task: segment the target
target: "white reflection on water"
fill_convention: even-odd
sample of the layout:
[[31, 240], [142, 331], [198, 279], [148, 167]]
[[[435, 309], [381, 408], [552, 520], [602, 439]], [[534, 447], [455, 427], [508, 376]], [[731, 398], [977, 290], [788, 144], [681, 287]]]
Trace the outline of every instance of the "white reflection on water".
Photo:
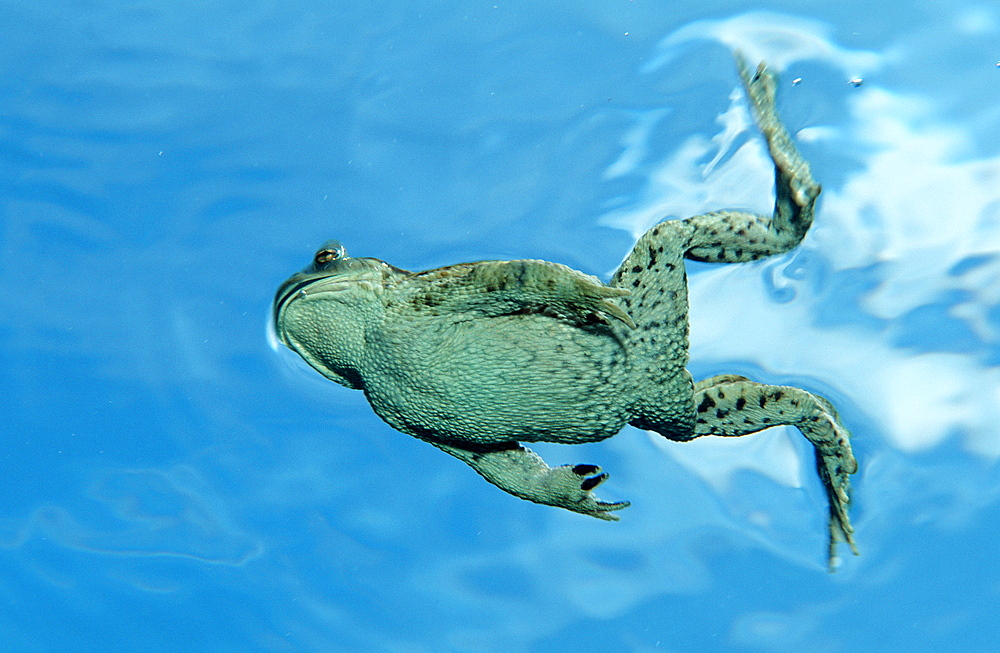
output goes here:
[[108, 508], [116, 527], [96, 527], [77, 518], [72, 511], [57, 505], [43, 505], [36, 508], [28, 520], [12, 530], [7, 523], [0, 531], [0, 549], [18, 548], [33, 538], [55, 542], [71, 549], [113, 556], [141, 558], [184, 558], [212, 565], [241, 566], [263, 554], [263, 544], [245, 531], [229, 516], [225, 501], [212, 493], [199, 473], [192, 467], [176, 467], [170, 470], [148, 469], [132, 469], [104, 473], [90, 490], [91, 497]]
[[[993, 494], [969, 479], [911, 464], [887, 450], [886, 444], [904, 454], [927, 450], [958, 432], [967, 450], [994, 461], [1000, 454], [993, 424], [1000, 408], [1000, 379], [986, 352], [997, 347], [996, 306], [1000, 300], [1000, 183], [1000, 160], [967, 158], [969, 131], [933, 117], [931, 102], [889, 91], [870, 79], [860, 88], [849, 88], [847, 126], [815, 125], [799, 134], [800, 141], [828, 142], [859, 155], [855, 166], [838, 181], [827, 181], [815, 226], [797, 252], [754, 264], [702, 266], [691, 277], [692, 364], [699, 377], [729, 371], [805, 387], [832, 396], [853, 426], [864, 466], [856, 481], [856, 522], [867, 559], [882, 559], [888, 517], [905, 502], [914, 511], [928, 493], [954, 494], [957, 499], [927, 510], [929, 520], [944, 520], [976, 509]], [[725, 557], [750, 546], [820, 571], [825, 506], [804, 441], [793, 429], [782, 433], [677, 444], [652, 434], [647, 442], [668, 455], [657, 457], [624, 434], [602, 446], [622, 459], [603, 461], [614, 477], [605, 494], [635, 502], [612, 531], [556, 514], [550, 532], [517, 548], [490, 552], [425, 571], [442, 589], [488, 605], [491, 594], [470, 581], [506, 565], [529, 566], [541, 585], [531, 589], [549, 605], [558, 599], [593, 617], [621, 615], [655, 595], [697, 595], [713, 582], [705, 561], [718, 549]], [[759, 137], [752, 131], [741, 94], [735, 93], [714, 138], [693, 135], [662, 160], [652, 134], [669, 112], [659, 108], [633, 115], [634, 127], [623, 138], [621, 155], [605, 170], [607, 179], [640, 179], [633, 201], [604, 215], [601, 222], [638, 236], [663, 217], [682, 217], [727, 206], [769, 212], [774, 174]], [[758, 11], [728, 20], [691, 23], [663, 40], [661, 54], [648, 69], [661, 66], [696, 38], [718, 41], [783, 68], [799, 60], [820, 60], [849, 76], [874, 72], [892, 57], [833, 46], [820, 24]], [[965, 326], [979, 339], [978, 346], [950, 347], [951, 333], [928, 333], [907, 317], [930, 304]], [[757, 644], [770, 638], [764, 615], [749, 615], [735, 629], [735, 638]], [[572, 616], [551, 610], [543, 626], [527, 612], [520, 627], [553, 631]], [[579, 452], [544, 452], [553, 464], [587, 457]], [[860, 277], [866, 282], [851, 294], [843, 279]], [[837, 576], [856, 580], [854, 565]], [[814, 619], [802, 628], [809, 634], [819, 627]], [[954, 460], [941, 469], [954, 473]], [[833, 612], [851, 602], [827, 606]], [[789, 494], [787, 486], [806, 488]]]
[[752, 11], [728, 19], [692, 21], [664, 38], [658, 46], [660, 52], [643, 68], [643, 72], [650, 72], [658, 69], [675, 57], [679, 51], [698, 41], [709, 41], [721, 43], [734, 51], [741, 51], [751, 60], [763, 59], [778, 70], [783, 70], [789, 65], [800, 60], [817, 59], [838, 67], [849, 77], [868, 74], [882, 66], [884, 57], [874, 52], [841, 48], [834, 43], [829, 35], [833, 27], [828, 23], [766, 11]]
[[[724, 372], [726, 361], [750, 361], [773, 376], [808, 375], [846, 395], [877, 424], [881, 434], [894, 446], [907, 451], [928, 449], [958, 431], [969, 450], [992, 459], [1000, 457], [1000, 441], [992, 424], [1000, 406], [1000, 372], [978, 353], [906, 348], [896, 344], [916, 327], [901, 318], [922, 307], [944, 304], [941, 310], [975, 334], [985, 346], [995, 344], [998, 334], [990, 313], [1000, 299], [1000, 159], [961, 159], [971, 148], [969, 130], [934, 119], [931, 100], [901, 95], [869, 83], [849, 96], [850, 121], [844, 129], [818, 125], [805, 130], [803, 141], [830, 140], [867, 155], [839, 186], [826, 185], [815, 227], [800, 249], [820, 262], [804, 264], [800, 278], [788, 278], [781, 260], [748, 266], [717, 266], [693, 275], [691, 282], [692, 364]], [[693, 136], [667, 160], [650, 164], [629, 153], [651, 148], [633, 138], [626, 141], [626, 154], [608, 170], [615, 176], [641, 174], [648, 181], [636, 204], [606, 215], [603, 222], [638, 235], [663, 216], [680, 217], [727, 205], [767, 212], [771, 201], [761, 190], [771, 187], [771, 165], [758, 138], [727, 152], [738, 140], [733, 134], [750, 125], [741, 96], [736, 96], [740, 111], [728, 110], [718, 118], [723, 128], [714, 140]], [[877, 69], [885, 62], [875, 53], [846, 50], [830, 44], [821, 24], [755, 12], [729, 20], [693, 22], [664, 39], [656, 65], [662, 65], [693, 39], [714, 39], [783, 68], [800, 60], [819, 59], [853, 73]], [[821, 324], [823, 279], [808, 279], [822, 266], [824, 278], [870, 266], [874, 286], [852, 310], [875, 319], [876, 329], [861, 319], [834, 326]], [[775, 302], [765, 272], [777, 272], [784, 289], [794, 293], [794, 301]], [[702, 453], [669, 446], [687, 464], [698, 468]], [[640, 117], [635, 132], [649, 133], [650, 125]], [[706, 440], [698, 449], [721, 446]], [[745, 465], [733, 456], [734, 469]], [[702, 470], [707, 478], [719, 473]]]

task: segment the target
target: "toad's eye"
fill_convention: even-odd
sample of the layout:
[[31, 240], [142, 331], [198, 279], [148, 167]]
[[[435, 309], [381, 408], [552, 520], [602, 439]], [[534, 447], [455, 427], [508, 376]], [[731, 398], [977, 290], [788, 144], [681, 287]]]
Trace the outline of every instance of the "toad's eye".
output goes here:
[[316, 253], [314, 259], [314, 265], [318, 270], [322, 270], [326, 268], [331, 264], [346, 257], [346, 249], [337, 241], [327, 241]]

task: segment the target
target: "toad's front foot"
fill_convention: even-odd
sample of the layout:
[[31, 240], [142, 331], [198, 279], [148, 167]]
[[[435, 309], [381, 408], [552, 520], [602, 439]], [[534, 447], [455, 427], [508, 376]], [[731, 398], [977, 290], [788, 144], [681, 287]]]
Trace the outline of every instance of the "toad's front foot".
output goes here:
[[592, 491], [608, 479], [608, 474], [602, 472], [600, 467], [589, 464], [567, 465], [549, 467], [537, 454], [516, 443], [502, 444], [490, 450], [479, 449], [473, 450], [457, 446], [453, 443], [432, 442], [435, 446], [466, 462], [488, 481], [513, 495], [533, 502], [562, 508], [610, 521], [617, 521], [619, 517], [611, 513], [628, 506], [630, 502], [604, 502], [597, 499]]
[[628, 501], [616, 502], [604, 502], [597, 499], [592, 490], [605, 481], [609, 475], [601, 472], [601, 467], [589, 464], [565, 465], [551, 468], [538, 479], [541, 502], [613, 522], [620, 518], [611, 512], [630, 506]]

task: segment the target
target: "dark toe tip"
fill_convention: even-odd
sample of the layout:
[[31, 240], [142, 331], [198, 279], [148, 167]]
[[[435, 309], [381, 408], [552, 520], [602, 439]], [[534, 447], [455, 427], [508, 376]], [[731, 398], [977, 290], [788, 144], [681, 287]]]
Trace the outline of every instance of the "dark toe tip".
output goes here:
[[598, 471], [599, 467], [595, 465], [587, 464], [579, 464], [574, 466], [572, 471], [576, 474], [582, 476], [586, 476], [594, 473]]
[[597, 486], [608, 478], [608, 474], [604, 473], [584, 480], [581, 485], [581, 490], [588, 491], [592, 489]]

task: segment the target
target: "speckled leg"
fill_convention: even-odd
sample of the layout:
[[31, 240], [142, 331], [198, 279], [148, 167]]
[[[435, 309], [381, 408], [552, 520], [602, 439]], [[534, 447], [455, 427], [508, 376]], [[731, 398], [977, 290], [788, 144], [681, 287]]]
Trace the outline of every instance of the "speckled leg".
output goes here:
[[737, 64], [749, 101], [751, 111], [765, 139], [775, 167], [776, 181], [775, 185], [776, 199], [773, 215], [769, 217], [738, 211], [719, 211], [693, 217], [684, 221], [692, 230], [686, 257], [695, 260], [713, 262], [739, 262], [748, 261], [788, 251], [797, 245], [811, 226], [815, 203], [821, 189], [813, 179], [807, 162], [803, 160], [777, 113], [775, 105], [776, 78], [762, 63], [752, 72], [745, 60], [738, 56]]
[[634, 359], [646, 368], [640, 372], [654, 390], [640, 397], [635, 407], [636, 418], [631, 423], [637, 427], [655, 430], [669, 437], [688, 435], [693, 427], [693, 411], [688, 399], [692, 391], [692, 381], [686, 371], [688, 341], [686, 277], [683, 258], [713, 262], [743, 262], [788, 251], [800, 242], [812, 223], [815, 202], [820, 190], [777, 114], [774, 99], [776, 82], [771, 72], [762, 64], [752, 71], [741, 57], [737, 57], [738, 67], [754, 117], [767, 142], [775, 168], [776, 201], [772, 217], [728, 210], [659, 223], [644, 234], [612, 278], [610, 285], [628, 289], [631, 296], [616, 299], [631, 316], [638, 328], [623, 333]]
[[615, 521], [620, 518], [611, 512], [630, 506], [629, 502], [603, 502], [597, 499], [592, 490], [609, 478], [597, 465], [584, 464], [549, 467], [540, 456], [517, 443], [486, 449], [473, 450], [435, 442], [430, 442], [435, 446], [465, 462], [488, 481], [512, 495], [534, 502], [563, 508], [609, 521]]
[[826, 490], [829, 504], [829, 558], [832, 569], [837, 540], [846, 541], [857, 556], [857, 551], [853, 539], [853, 531], [847, 511], [850, 490], [849, 475], [857, 472], [858, 466], [851, 449], [848, 430], [843, 426], [835, 409], [828, 400], [797, 388], [759, 384], [734, 375], [724, 375], [699, 382], [696, 387], [695, 400], [697, 416], [692, 438], [705, 435], [742, 436], [778, 425], [793, 425], [815, 446], [817, 470]]

